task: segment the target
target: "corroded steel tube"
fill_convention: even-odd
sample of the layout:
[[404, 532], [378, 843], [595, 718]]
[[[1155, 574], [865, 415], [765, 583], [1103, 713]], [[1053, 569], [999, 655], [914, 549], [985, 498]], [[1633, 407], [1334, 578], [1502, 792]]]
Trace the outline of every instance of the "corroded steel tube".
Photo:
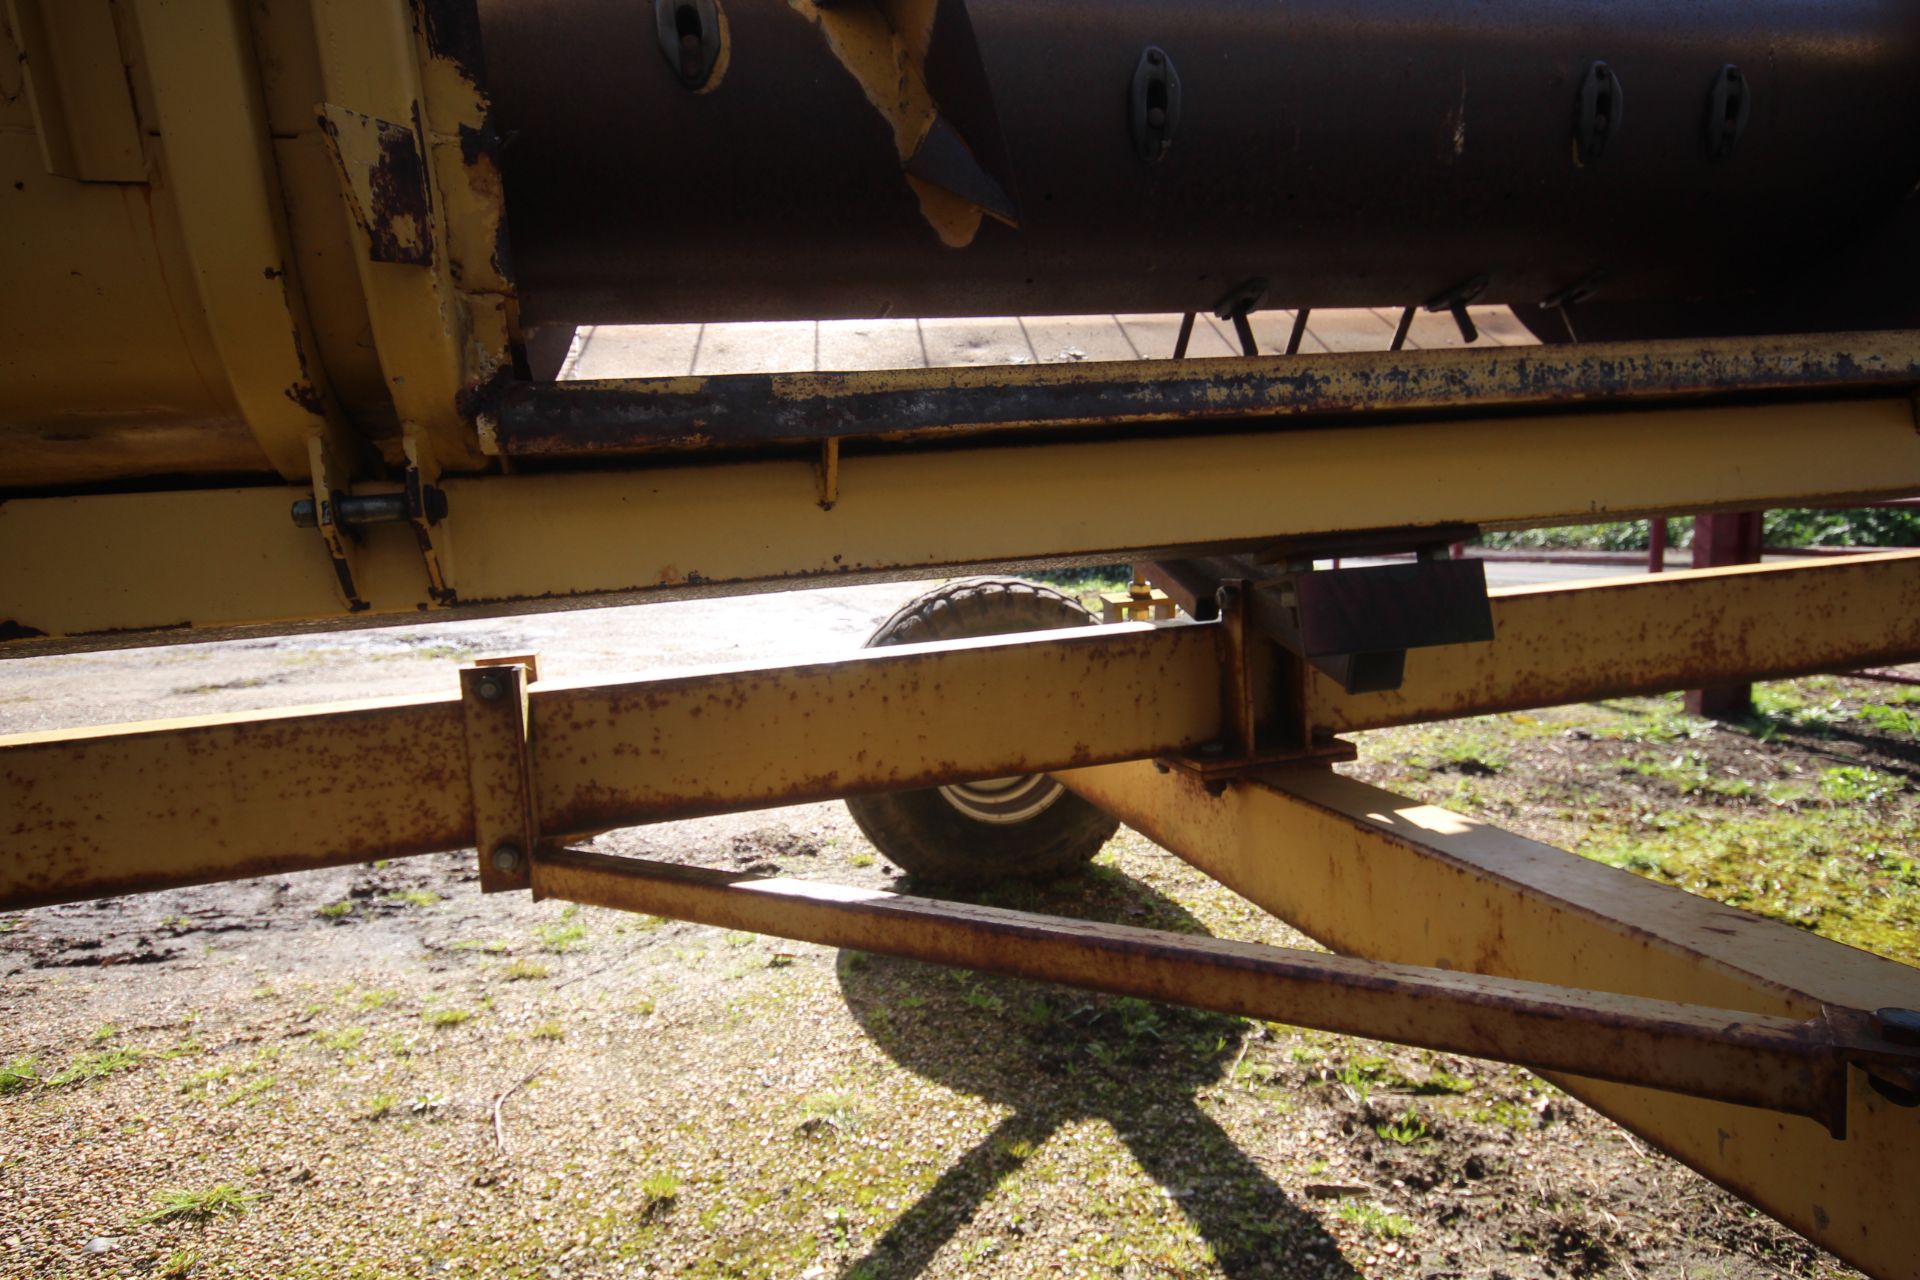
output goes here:
[[[489, 75], [501, 129], [515, 262], [529, 320], [538, 323], [1214, 309], [1249, 282], [1269, 306], [1434, 303], [1479, 286], [1482, 301], [1534, 304], [1574, 289], [1603, 302], [1755, 305], [1788, 298], [1859, 299], [1854, 316], [1878, 324], [1869, 301], [1904, 293], [1905, 258], [1876, 239], [1899, 231], [1920, 166], [1920, 7], [1880, 0], [1163, 0], [722, 0], [713, 75], [694, 91], [664, 56], [648, 7], [628, 0], [480, 0]], [[1177, 74], [1176, 110], [1146, 136], [1131, 94], [1154, 49]], [[1865, 253], [1874, 254], [1878, 283], [1852, 283]], [[1603, 64], [1607, 93], [1591, 103], [1596, 64]]]

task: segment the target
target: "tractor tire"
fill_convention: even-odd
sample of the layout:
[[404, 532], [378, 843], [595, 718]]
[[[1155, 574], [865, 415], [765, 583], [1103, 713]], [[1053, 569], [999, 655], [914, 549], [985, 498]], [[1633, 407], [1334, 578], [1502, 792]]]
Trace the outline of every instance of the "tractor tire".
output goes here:
[[[1046, 774], [1038, 774], [848, 799], [845, 803], [858, 826], [885, 858], [914, 878], [963, 888], [1005, 879], [1046, 879], [1070, 873], [1092, 859], [1117, 830], [1118, 821], [1070, 792]], [[902, 606], [867, 640], [868, 647], [965, 639], [1093, 624], [1095, 620], [1076, 600], [1053, 589], [1012, 578], [984, 577], [945, 583]]]

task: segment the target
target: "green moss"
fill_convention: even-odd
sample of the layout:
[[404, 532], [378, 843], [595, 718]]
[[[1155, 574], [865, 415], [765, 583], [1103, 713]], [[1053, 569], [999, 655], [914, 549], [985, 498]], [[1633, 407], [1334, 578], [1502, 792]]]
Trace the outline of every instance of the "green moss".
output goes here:
[[97, 1052], [80, 1054], [65, 1068], [44, 1080], [48, 1087], [61, 1087], [95, 1081], [131, 1068], [139, 1061], [140, 1055], [135, 1049], [120, 1048]]

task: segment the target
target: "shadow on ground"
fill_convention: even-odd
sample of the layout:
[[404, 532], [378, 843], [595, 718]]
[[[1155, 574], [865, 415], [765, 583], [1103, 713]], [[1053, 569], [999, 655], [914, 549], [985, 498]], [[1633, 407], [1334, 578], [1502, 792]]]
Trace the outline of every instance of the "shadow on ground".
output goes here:
[[[1009, 1107], [1014, 1112], [954, 1164], [842, 1277], [909, 1277], [919, 1274], [934, 1256], [1055, 1133], [1075, 1121], [1104, 1119], [1212, 1248], [1222, 1275], [1240, 1278], [1318, 1273], [1351, 1274], [1351, 1268], [1316, 1218], [1296, 1205], [1198, 1104], [1195, 1093], [1225, 1077], [1238, 1057], [1247, 1028], [1238, 1018], [851, 951], [840, 953], [837, 970], [845, 1001], [868, 1035], [898, 1064], [942, 1085]], [[1013, 883], [971, 898], [975, 902], [1194, 934], [1204, 932], [1184, 909], [1131, 877], [1100, 867], [1047, 887]]]

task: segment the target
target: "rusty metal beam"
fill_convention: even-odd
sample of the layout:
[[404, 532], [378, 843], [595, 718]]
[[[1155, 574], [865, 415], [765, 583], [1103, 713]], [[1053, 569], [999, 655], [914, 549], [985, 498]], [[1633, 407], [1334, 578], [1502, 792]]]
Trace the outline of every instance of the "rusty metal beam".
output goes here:
[[[530, 853], [533, 833], [544, 838], [652, 821], [1157, 755], [1195, 747], [1221, 732], [1215, 626], [1172, 623], [1077, 628], [999, 640], [888, 647], [812, 664], [714, 670], [620, 684], [532, 684], [524, 722], [501, 720], [520, 700], [511, 678], [497, 699], [479, 692], [487, 671], [465, 675], [471, 708], [457, 698], [395, 700], [0, 737], [1, 910], [473, 846], [478, 831], [491, 853], [504, 840]], [[531, 801], [498, 792], [515, 789], [524, 767]]]
[[533, 859], [534, 895], [1093, 989], [1548, 1069], [1581, 1069], [1609, 1079], [1808, 1117], [1838, 1128], [1845, 1125], [1846, 1058], [1823, 1014], [1796, 1020], [1551, 985], [1058, 917], [809, 881], [770, 878], [557, 848]]
[[[1065, 784], [1242, 895], [1337, 951], [1367, 958], [1573, 985], [1788, 1018], [1810, 1018], [1827, 1006], [1920, 1008], [1920, 972], [1903, 966], [1332, 774], [1316, 770], [1278, 771], [1240, 781], [1216, 797], [1192, 780], [1139, 763], [1062, 773]], [[1911, 1188], [1920, 1184], [1920, 1108], [1901, 1107], [1876, 1090], [1861, 1070], [1850, 1072], [1846, 1140], [1837, 1142], [1819, 1123], [1578, 1076], [1553, 1077], [1566, 1090], [1872, 1275], [1889, 1278], [1920, 1276], [1920, 1217], [1911, 1212]]]
[[1817, 561], [1647, 575], [1578, 583], [1490, 591], [1496, 636], [1490, 643], [1409, 650], [1402, 687], [1385, 693], [1348, 694], [1329, 676], [1313, 671], [1308, 696], [1315, 729], [1335, 733], [1735, 681], [1786, 678], [1920, 659], [1920, 550]]
[[1769, 338], [1589, 344], [1580, 346], [1343, 353], [1321, 355], [855, 372], [791, 373], [515, 384], [495, 403], [481, 425], [483, 448], [509, 457], [554, 457], [736, 447], [877, 436], [893, 439], [999, 431], [1179, 424], [1208, 425], [1251, 419], [1315, 420], [1444, 412], [1537, 411], [1566, 406], [1650, 405], [1734, 394], [1792, 399], [1920, 385], [1920, 336], [1902, 331]]
[[[136, 642], [132, 631], [285, 626], [303, 620], [369, 622], [609, 604], [652, 596], [947, 572], [958, 567], [1097, 557], [1151, 559], [1166, 549], [1242, 547], [1404, 529], [1410, 542], [1443, 525], [1518, 526], [1724, 508], [1870, 499], [1920, 490], [1920, 438], [1906, 397], [1823, 402], [1203, 435], [993, 448], [841, 454], [836, 502], [823, 511], [814, 459], [445, 480], [444, 571], [463, 605], [445, 613], [428, 591], [416, 538], [401, 525], [367, 528], [356, 550], [355, 584], [370, 608], [347, 615], [326, 560], [288, 516], [294, 493], [272, 488], [13, 500], [0, 504], [0, 631], [7, 654]], [[1149, 478], [1153, 501], [1121, 501]]]
[[[625, 683], [534, 683], [521, 729], [494, 735], [457, 698], [396, 700], [0, 738], [0, 805], [12, 857], [0, 865], [0, 904], [17, 906], [469, 846], [477, 836], [469, 779], [518, 778], [524, 749], [531, 808], [488, 811], [489, 847], [522, 823], [519, 843], [623, 825], [1181, 752], [1226, 735], [1217, 624], [1132, 624], [982, 641], [886, 648], [808, 664], [701, 671]], [[1846, 668], [1920, 655], [1920, 552], [1499, 594], [1494, 643], [1413, 652], [1402, 691], [1346, 696], [1331, 680], [1315, 679], [1312, 705], [1318, 727], [1344, 730], [1685, 685], [1703, 673], [1737, 678]]]

